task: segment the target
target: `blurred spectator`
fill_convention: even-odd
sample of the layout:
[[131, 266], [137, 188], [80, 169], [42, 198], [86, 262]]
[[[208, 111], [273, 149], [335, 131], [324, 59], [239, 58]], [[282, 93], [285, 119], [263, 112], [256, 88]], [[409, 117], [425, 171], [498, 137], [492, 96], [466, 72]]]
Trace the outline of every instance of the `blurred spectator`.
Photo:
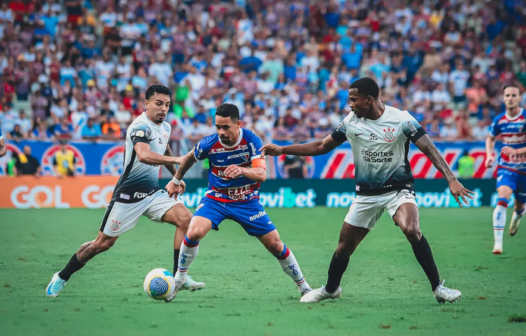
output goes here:
[[23, 154], [19, 154], [15, 164], [17, 176], [26, 175], [31, 175], [39, 177], [41, 173], [41, 169], [39, 161], [35, 157], [31, 155], [31, 148], [29, 145], [25, 145], [23, 150]]
[[304, 179], [304, 172], [305, 158], [300, 156], [288, 155], [285, 157], [283, 169], [288, 177], [288, 178], [293, 179]]
[[26, 138], [23, 132], [22, 131], [21, 126], [18, 124], [16, 124], [11, 132], [8, 133], [8, 139], [11, 139], [15, 141], [19, 141], [24, 139]]
[[55, 125], [54, 130], [54, 134], [57, 139], [70, 139], [72, 136], [74, 131], [73, 127], [66, 117], [62, 117], [64, 118], [61, 118], [59, 123]]
[[45, 123], [42, 119], [38, 118], [35, 121], [32, 131], [31, 138], [36, 140], [47, 141], [45, 140], [50, 140], [54, 137], [54, 133], [50, 131], [47, 127]]
[[117, 139], [121, 137], [121, 130], [120, 126], [116, 120], [116, 118], [112, 116], [108, 117], [108, 121], [103, 124], [102, 129], [102, 134], [104, 138], [111, 139]]
[[464, 151], [464, 152], [461, 158], [459, 159], [458, 164], [458, 177], [461, 178], [472, 178], [474, 174], [475, 166], [475, 159], [471, 156], [470, 156], [468, 151]]
[[71, 177], [75, 176], [75, 170], [76, 159], [73, 151], [67, 148], [67, 142], [62, 140], [60, 144], [60, 150], [55, 153], [53, 160], [53, 164], [55, 176], [60, 178], [65, 176], [69, 176]]
[[84, 125], [81, 131], [81, 135], [82, 139], [89, 140], [95, 140], [101, 137], [102, 136], [102, 132], [99, 124], [95, 123], [93, 118], [89, 118], [87, 121], [86, 125]]

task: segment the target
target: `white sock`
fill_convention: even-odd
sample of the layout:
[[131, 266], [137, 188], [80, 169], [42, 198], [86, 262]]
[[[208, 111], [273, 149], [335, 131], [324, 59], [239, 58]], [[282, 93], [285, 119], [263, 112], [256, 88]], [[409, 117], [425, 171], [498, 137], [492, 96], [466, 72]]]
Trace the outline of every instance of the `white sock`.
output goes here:
[[310, 289], [310, 287], [306, 281], [303, 275], [299, 265], [294, 255], [291, 250], [284, 245], [284, 249], [282, 253], [276, 256], [283, 270], [288, 276], [292, 278], [301, 291], [306, 289]]
[[515, 211], [514, 210], [512, 217], [512, 221], [516, 221], [521, 219], [525, 213], [526, 211], [526, 207], [524, 208], [519, 212]]
[[505, 227], [506, 221], [507, 199], [500, 198], [498, 202], [493, 214], [493, 222], [494, 236], [495, 244], [502, 247], [503, 241], [503, 232]]
[[178, 269], [174, 277], [175, 281], [180, 282], [186, 283], [186, 279], [188, 270], [191, 264], [196, 257], [198, 253], [199, 249], [199, 241], [193, 241], [189, 239], [186, 235], [181, 245], [178, 265]]

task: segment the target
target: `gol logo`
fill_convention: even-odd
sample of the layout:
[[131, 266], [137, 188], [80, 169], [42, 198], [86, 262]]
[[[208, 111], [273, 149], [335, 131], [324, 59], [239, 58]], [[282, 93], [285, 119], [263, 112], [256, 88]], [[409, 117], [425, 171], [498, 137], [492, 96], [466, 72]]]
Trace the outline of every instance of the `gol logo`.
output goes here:
[[87, 187], [82, 191], [81, 198], [83, 205], [87, 208], [103, 208], [107, 206], [111, 199], [113, 193], [114, 187], [113, 185], [110, 185], [102, 187], [97, 185], [92, 185]]
[[[43, 175], [49, 176], [53, 176], [55, 175], [53, 167], [53, 163], [55, 154], [60, 150], [60, 145], [52, 145], [43, 153], [41, 165], [43, 171]], [[66, 147], [67, 149], [72, 151], [76, 160], [75, 167], [75, 173], [78, 175], [84, 175], [86, 170], [86, 162], [82, 154], [79, 149], [69, 143]]]
[[38, 208], [46, 208], [50, 207], [57, 208], [70, 208], [70, 204], [62, 201], [62, 191], [61, 186], [47, 187], [49, 186], [38, 185], [30, 188], [24, 184], [13, 189], [11, 193], [11, 201], [14, 206], [19, 209]]
[[9, 143], [5, 143], [7, 151], [6, 155], [0, 158], [0, 176], [4, 176], [7, 174], [6, 169], [7, 164], [11, 159], [13, 155], [13, 153], [20, 154], [22, 153], [18, 147], [14, 145]]

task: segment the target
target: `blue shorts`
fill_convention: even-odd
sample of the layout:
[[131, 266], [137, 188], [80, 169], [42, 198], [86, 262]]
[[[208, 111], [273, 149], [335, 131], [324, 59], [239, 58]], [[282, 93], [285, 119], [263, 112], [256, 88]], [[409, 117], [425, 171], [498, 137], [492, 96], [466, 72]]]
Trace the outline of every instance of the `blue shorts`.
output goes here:
[[501, 186], [507, 186], [513, 190], [515, 196], [516, 202], [523, 204], [526, 203], [526, 175], [513, 171], [507, 169], [499, 168], [497, 172], [497, 189]]
[[260, 203], [258, 198], [245, 202], [229, 202], [229, 203], [217, 201], [206, 197], [203, 197], [193, 216], [200, 216], [209, 219], [212, 223], [212, 228], [217, 231], [219, 226], [223, 220], [228, 219], [232, 220], [240, 224], [249, 235], [259, 237], [264, 235], [276, 229], [276, 228]]

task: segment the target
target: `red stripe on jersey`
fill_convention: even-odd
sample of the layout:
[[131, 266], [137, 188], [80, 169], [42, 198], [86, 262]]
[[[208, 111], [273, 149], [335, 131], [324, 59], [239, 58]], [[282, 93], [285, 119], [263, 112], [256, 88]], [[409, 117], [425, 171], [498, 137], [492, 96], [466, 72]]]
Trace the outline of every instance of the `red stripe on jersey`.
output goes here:
[[226, 203], [239, 202], [247, 202], [254, 199], [258, 199], [260, 197], [256, 196], [246, 200], [234, 200], [222, 198], [219, 198], [209, 194], [206, 194], [205, 197], [216, 200], [217, 201]]
[[230, 148], [223, 146], [219, 140], [212, 146], [208, 154], [212, 154], [228, 152], [244, 149], [248, 149], [247, 141], [243, 138], [239, 144], [237, 146]]

